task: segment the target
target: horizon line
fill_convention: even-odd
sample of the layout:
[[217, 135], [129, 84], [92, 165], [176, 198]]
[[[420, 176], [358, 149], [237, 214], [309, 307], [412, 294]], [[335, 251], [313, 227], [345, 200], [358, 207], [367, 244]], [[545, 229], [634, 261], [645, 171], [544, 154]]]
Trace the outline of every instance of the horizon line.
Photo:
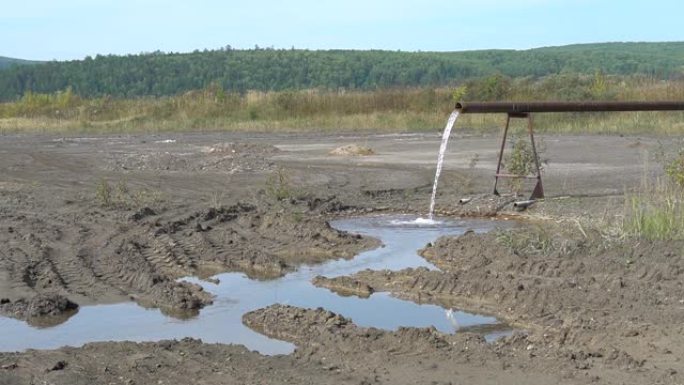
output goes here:
[[89, 54], [80, 58], [72, 59], [44, 59], [22, 58], [0, 55], [0, 58], [32, 62], [58, 62], [81, 61], [91, 58], [95, 58], [99, 56], [110, 57], [140, 56], [160, 53], [172, 55], [183, 55], [201, 52], [212, 52], [228, 50], [227, 47], [232, 51], [254, 51], [263, 50], [286, 51], [290, 50], [319, 52], [334, 51], [365, 52], [371, 52], [375, 51], [386, 52], [419, 53], [453, 53], [487, 51], [510, 51], [521, 52], [541, 49], [610, 44], [673, 44], [680, 43], [684, 44], [684, 40], [648, 40], [630, 41], [627, 40], [623, 41], [602, 41], [583, 43], [573, 43], [554, 45], [548, 45], [536, 46], [525, 48], [485, 48], [454, 50], [409, 50], [382, 48], [366, 48], [362, 49], [354, 48], [298, 48], [294, 46], [289, 47], [261, 46], [256, 43], [254, 47], [248, 48], [239, 48], [233, 47], [229, 44], [223, 47], [206, 48], [197, 48], [191, 51], [165, 51], [161, 50], [147, 51], [143, 51], [135, 53], [98, 53], [93, 55]]

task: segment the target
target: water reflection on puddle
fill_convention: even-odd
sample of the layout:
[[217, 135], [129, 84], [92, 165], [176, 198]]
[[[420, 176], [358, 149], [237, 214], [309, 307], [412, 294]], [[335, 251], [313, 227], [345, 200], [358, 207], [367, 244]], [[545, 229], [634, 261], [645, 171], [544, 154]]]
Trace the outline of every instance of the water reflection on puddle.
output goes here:
[[133, 303], [82, 307], [77, 314], [63, 324], [48, 328], [34, 328], [21, 321], [0, 317], [0, 351], [12, 351], [30, 348], [49, 349], [64, 346], [76, 346], [95, 341], [152, 341], [187, 337], [200, 338], [206, 342], [215, 342], [241, 344], [265, 354], [287, 354], [295, 348], [292, 344], [268, 338], [249, 329], [242, 324], [241, 317], [246, 312], [278, 303], [310, 308], [322, 307], [350, 318], [358, 325], [394, 330], [400, 326], [426, 327], [431, 325], [443, 332], [453, 333], [456, 328], [480, 329], [489, 340], [505, 334], [495, 318], [470, 314], [458, 311], [449, 312], [439, 306], [413, 303], [395, 298], [385, 293], [376, 293], [367, 299], [340, 296], [323, 288], [317, 288], [309, 282], [317, 275], [332, 277], [351, 274], [364, 269], [383, 269], [398, 270], [409, 267], [436, 268], [415, 252], [440, 236], [459, 234], [471, 229], [477, 232], [484, 232], [507, 224], [488, 220], [459, 220], [439, 218], [437, 223], [412, 222], [417, 218], [408, 216], [384, 216], [335, 220], [330, 224], [338, 229], [380, 238], [385, 246], [361, 254], [351, 260], [339, 260], [313, 266], [304, 266], [280, 279], [267, 281], [251, 280], [241, 273], [227, 273], [216, 276], [221, 282], [217, 285], [188, 278], [216, 296], [214, 304], [202, 310], [198, 317], [185, 320], [171, 318], [154, 309], [145, 309]]

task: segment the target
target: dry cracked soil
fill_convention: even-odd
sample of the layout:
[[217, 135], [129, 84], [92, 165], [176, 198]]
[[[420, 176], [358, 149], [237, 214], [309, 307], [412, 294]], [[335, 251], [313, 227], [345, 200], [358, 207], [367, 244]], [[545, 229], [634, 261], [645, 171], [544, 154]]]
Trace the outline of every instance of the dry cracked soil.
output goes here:
[[[497, 137], [454, 135], [447, 157], [436, 208], [442, 215], [518, 217], [522, 225], [510, 230], [441, 238], [423, 247], [420, 254], [440, 270], [363, 271], [348, 277], [317, 277], [313, 283], [345, 295], [366, 296], [383, 291], [404, 299], [494, 315], [520, 330], [490, 344], [472, 329], [446, 335], [433, 328], [403, 328], [393, 331], [359, 327], [350, 319], [323, 309], [306, 309], [278, 304], [243, 314], [243, 323], [257, 332], [297, 345], [293, 354], [265, 356], [238, 345], [208, 344], [198, 340], [90, 343], [80, 347], [0, 353], [0, 384], [286, 384], [588, 384], [684, 384], [684, 242], [617, 240], [583, 227], [578, 220], [618, 215], [624, 202], [623, 193], [647, 175], [659, 174], [660, 166], [648, 160], [661, 146], [657, 138], [585, 136], [545, 136], [547, 163], [544, 176], [547, 198], [522, 213], [512, 210], [513, 197], [489, 196], [496, 157]], [[3, 136], [0, 146], [0, 314], [43, 328], [62, 323], [84, 306], [132, 301], [179, 318], [192, 317], [213, 302], [201, 286], [177, 280], [188, 275], [210, 280], [217, 272], [242, 272], [255, 279], [274, 279], [307, 264], [353, 256], [380, 245], [376, 240], [336, 230], [328, 225], [330, 218], [377, 213], [424, 213], [428, 206], [440, 133], [381, 135], [294, 135], [217, 133], [99, 137]], [[368, 156], [332, 156], [329, 151], [358, 142], [373, 150]], [[466, 205], [458, 205], [459, 198], [470, 198]]]

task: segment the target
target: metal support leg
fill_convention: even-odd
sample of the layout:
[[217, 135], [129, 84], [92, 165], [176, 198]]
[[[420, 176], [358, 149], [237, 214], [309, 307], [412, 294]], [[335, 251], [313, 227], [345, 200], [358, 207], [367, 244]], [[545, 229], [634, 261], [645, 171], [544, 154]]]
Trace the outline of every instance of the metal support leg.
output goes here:
[[506, 124], [503, 133], [497, 166], [495, 177], [495, 181], [493, 194], [497, 196], [500, 195], [497, 189], [497, 186], [501, 167], [503, 156], [504, 151], [511, 118], [510, 113], [507, 117]]
[[[533, 122], [531, 114], [527, 113], [508, 113], [506, 123], [503, 133], [495, 177], [494, 191], [494, 195], [500, 195], [497, 188], [499, 178], [513, 178], [536, 179], [537, 181], [534, 189], [530, 198], [530, 200], [540, 199], [544, 198], [544, 192], [542, 183], [541, 168], [535, 142], [533, 128]], [[524, 175], [514, 175], [501, 173], [501, 169], [508, 131], [509, 131], [511, 118], [526, 118], [528, 121], [528, 131], [530, 138], [536, 169], [536, 176]]]
[[533, 122], [532, 115], [529, 113], [527, 117], [528, 121], [528, 130], [530, 138], [535, 161], [537, 176], [537, 182], [531, 196], [530, 195], [530, 200], [543, 199], [544, 197], [544, 192], [542, 182], [541, 169], [533, 132]]

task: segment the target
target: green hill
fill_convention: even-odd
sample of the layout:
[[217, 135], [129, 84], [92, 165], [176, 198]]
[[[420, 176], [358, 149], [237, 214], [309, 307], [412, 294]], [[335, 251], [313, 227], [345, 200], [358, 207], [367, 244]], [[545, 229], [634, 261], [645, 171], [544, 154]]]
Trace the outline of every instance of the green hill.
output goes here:
[[215, 84], [230, 92], [243, 92], [248, 90], [277, 91], [315, 88], [364, 90], [382, 88], [455, 85], [470, 79], [498, 73], [512, 77], [530, 76], [537, 77], [560, 73], [592, 74], [599, 70], [609, 75], [645, 75], [657, 78], [681, 77], [684, 73], [684, 42], [662, 43], [609, 43], [561, 46], [524, 50], [489, 50], [454, 52], [421, 52], [328, 50], [323, 51], [259, 49], [249, 50], [235, 50], [229, 49], [188, 53], [157, 53], [123, 56], [99, 56], [78, 61], [52, 62], [36, 65], [13, 66], [0, 71], [0, 100], [14, 100], [28, 91], [39, 92], [53, 92], [71, 87], [75, 93], [87, 97], [109, 95], [116, 97], [132, 97], [173, 95]]
[[39, 62], [19, 59], [4, 57], [0, 56], [0, 70], [3, 69], [7, 68], [13, 65], [25, 65], [41, 63]]

